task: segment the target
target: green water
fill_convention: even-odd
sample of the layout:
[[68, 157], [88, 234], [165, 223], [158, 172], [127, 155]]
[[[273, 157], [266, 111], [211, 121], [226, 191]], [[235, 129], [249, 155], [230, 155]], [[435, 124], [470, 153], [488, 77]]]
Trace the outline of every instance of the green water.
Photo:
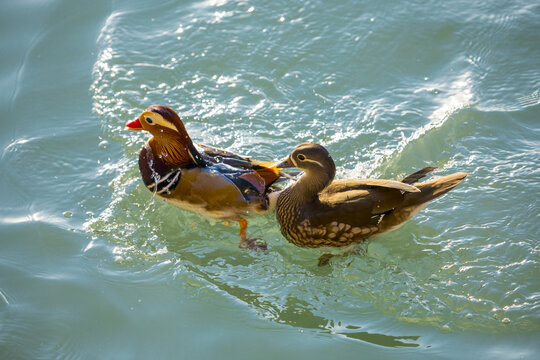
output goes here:
[[[535, 359], [540, 351], [539, 209], [540, 117], [540, 5], [531, 1], [447, 2], [210, 0], [206, 1], [10, 1], [0, 2], [0, 79], [2, 115], [0, 138], [0, 359], [117, 359], [121, 358], [250, 359], [406, 358], [411, 359]], [[433, 203], [399, 230], [367, 242], [367, 255], [333, 259], [325, 269], [315, 266], [321, 251], [294, 247], [281, 236], [273, 215], [250, 218], [249, 235], [265, 238], [270, 247], [267, 254], [239, 250], [236, 224], [229, 226], [177, 209], [152, 197], [139, 178], [137, 154], [148, 134], [125, 132], [123, 124], [155, 102], [178, 109], [193, 139], [263, 159], [282, 159], [298, 142], [317, 141], [329, 148], [338, 166], [338, 177], [400, 177], [430, 164], [440, 167], [439, 176], [462, 170], [471, 174], [459, 187]]]

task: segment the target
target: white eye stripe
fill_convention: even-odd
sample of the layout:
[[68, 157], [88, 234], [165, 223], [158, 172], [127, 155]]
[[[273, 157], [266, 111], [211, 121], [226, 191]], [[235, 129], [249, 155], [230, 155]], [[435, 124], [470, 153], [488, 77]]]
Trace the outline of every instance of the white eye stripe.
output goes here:
[[[171, 123], [167, 121], [159, 114], [150, 112], [145, 112], [147, 113], [143, 113], [144, 118], [147, 123], [151, 125], [158, 125], [163, 127], [168, 128], [178, 133], [178, 129]], [[147, 121], [150, 119], [151, 122]]]
[[156, 121], [156, 123], [163, 127], [166, 127], [171, 129], [175, 131], [176, 132], [178, 132], [177, 128], [172, 124], [167, 121], [160, 119], [160, 121]]
[[306, 159], [302, 161], [307, 162], [308, 162], [316, 164], [323, 169], [325, 168], [322, 163], [319, 162], [315, 160], [307, 159], [306, 157]]

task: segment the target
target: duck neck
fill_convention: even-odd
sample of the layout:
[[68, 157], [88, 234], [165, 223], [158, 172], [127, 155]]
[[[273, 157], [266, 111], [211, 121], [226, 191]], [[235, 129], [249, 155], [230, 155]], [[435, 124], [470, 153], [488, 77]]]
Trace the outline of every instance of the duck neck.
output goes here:
[[333, 173], [329, 174], [325, 172], [319, 172], [307, 171], [295, 184], [291, 186], [291, 197], [296, 201], [300, 203], [304, 203], [313, 199], [316, 198], [319, 193], [330, 184], [333, 179]]
[[166, 164], [171, 167], [182, 166], [193, 164], [198, 164], [198, 160], [202, 160], [202, 155], [197, 151], [189, 138], [185, 141], [183, 142], [179, 139], [166, 137], [160, 138], [153, 137], [149, 141], [149, 146], [151, 147], [153, 154], [162, 160]]
[[294, 238], [292, 229], [295, 225], [297, 221], [302, 215], [301, 209], [305, 204], [318, 201], [318, 194], [333, 180], [333, 173], [329, 175], [323, 172], [319, 173], [314, 173], [307, 171], [297, 182], [283, 191], [278, 198], [276, 210], [276, 215], [281, 225], [283, 234], [288, 238]]

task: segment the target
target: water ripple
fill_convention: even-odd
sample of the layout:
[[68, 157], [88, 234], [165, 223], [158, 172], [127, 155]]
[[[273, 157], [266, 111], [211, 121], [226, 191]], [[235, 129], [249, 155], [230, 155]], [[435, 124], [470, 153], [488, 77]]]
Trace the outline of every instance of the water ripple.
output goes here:
[[[492, 102], [483, 84], [491, 65], [493, 44], [481, 43], [489, 36], [487, 29], [474, 44], [455, 19], [444, 24], [430, 23], [426, 27], [435, 29], [435, 37], [400, 28], [391, 18], [382, 19], [367, 12], [351, 22], [341, 21], [343, 28], [330, 28], [323, 19], [306, 14], [318, 7], [317, 1], [295, 6], [285, 15], [276, 5], [209, 1], [197, 4], [194, 11], [184, 11], [183, 6], [162, 15], [160, 25], [132, 26], [147, 15], [142, 11], [114, 12], [105, 24], [99, 42], [101, 50], [94, 68], [93, 109], [102, 122], [107, 142], [120, 144], [120, 151], [101, 167], [110, 176], [110, 198], [104, 211], [88, 219], [85, 228], [94, 238], [86, 252], [97, 250], [103, 238], [110, 242], [108, 249], [111, 261], [133, 271], [133, 276], [145, 282], [169, 277], [195, 289], [210, 289], [239, 300], [262, 317], [284, 324], [387, 346], [426, 346], [420, 336], [394, 330], [394, 323], [435, 327], [444, 331], [472, 330], [501, 333], [538, 329], [539, 298], [534, 294], [539, 263], [537, 242], [528, 229], [533, 221], [523, 218], [523, 209], [536, 214], [539, 202], [527, 195], [538, 163], [538, 141], [523, 112], [534, 106], [534, 99], [523, 98], [517, 111], [510, 102]], [[472, 173], [464, 184], [430, 206], [399, 231], [369, 242], [367, 256], [337, 260], [324, 270], [314, 265], [319, 251], [294, 248], [282, 238], [272, 216], [255, 218], [250, 223], [251, 231], [271, 243], [268, 255], [237, 250], [236, 229], [176, 209], [153, 198], [139, 182], [135, 155], [147, 135], [123, 132], [123, 123], [152, 103], [164, 103], [180, 111], [192, 138], [253, 156], [275, 159], [283, 157], [299, 141], [318, 141], [329, 147], [339, 166], [338, 176], [383, 176], [398, 178], [426, 165], [438, 165], [442, 174], [460, 170]], [[461, 53], [450, 59], [434, 55], [430, 68], [421, 68], [406, 48], [416, 42], [442, 39], [467, 45], [469, 66]], [[408, 75], [395, 79], [388, 70], [374, 64], [380, 57], [396, 56], [402, 60], [398, 68]], [[490, 18], [501, 34], [517, 20], [511, 16]], [[366, 84], [362, 74], [372, 70], [379, 82]], [[403, 39], [386, 48], [374, 45], [395, 38]], [[331, 39], [334, 32], [346, 34], [336, 46]], [[508, 83], [495, 88], [505, 97]], [[339, 5], [328, 16], [342, 15]], [[516, 197], [520, 198], [520, 209], [513, 209]], [[153, 39], [151, 48], [142, 45]], [[361, 66], [356, 58], [362, 52]]]

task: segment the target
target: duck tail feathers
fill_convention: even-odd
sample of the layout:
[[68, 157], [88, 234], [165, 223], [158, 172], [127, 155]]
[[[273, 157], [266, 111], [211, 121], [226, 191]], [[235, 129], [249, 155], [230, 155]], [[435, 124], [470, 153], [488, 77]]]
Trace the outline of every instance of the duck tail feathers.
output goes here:
[[[463, 172], [458, 172], [453, 174], [442, 177], [422, 183], [417, 183], [413, 184], [421, 191], [417, 193], [407, 193], [405, 201], [408, 206], [413, 205], [417, 205], [428, 202], [445, 194], [458, 185], [469, 173]], [[426, 168], [422, 170], [428, 169]], [[409, 176], [415, 175], [413, 174]]]
[[435, 166], [428, 166], [407, 176], [400, 181], [408, 184], [412, 184], [416, 182], [427, 175], [429, 173], [433, 171], [438, 168]]

